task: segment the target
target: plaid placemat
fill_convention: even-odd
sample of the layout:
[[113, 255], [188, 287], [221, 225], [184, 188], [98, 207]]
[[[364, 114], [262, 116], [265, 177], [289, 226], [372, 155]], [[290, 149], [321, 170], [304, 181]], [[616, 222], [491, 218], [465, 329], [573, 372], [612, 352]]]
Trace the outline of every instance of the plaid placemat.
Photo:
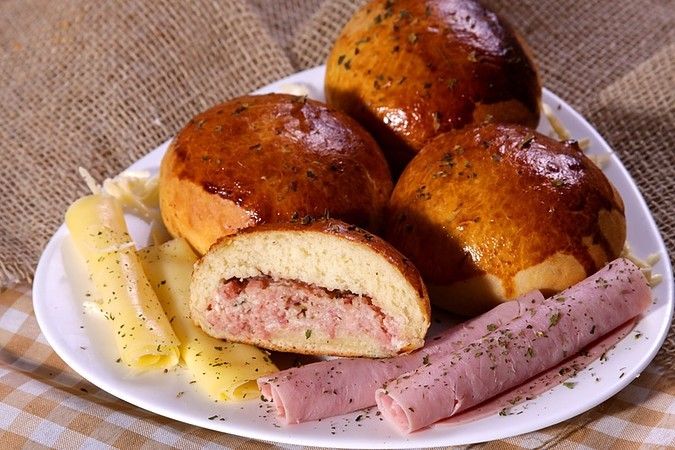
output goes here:
[[[207, 447], [212, 448], [261, 449], [274, 445], [204, 429], [158, 416], [117, 399], [84, 380], [57, 357], [41, 334], [33, 313], [30, 287], [23, 286], [0, 293], [0, 404], [0, 442], [12, 448], [35, 444], [48, 447], [71, 448], [110, 446], [121, 448], [153, 447], [163, 445], [185, 448]], [[675, 446], [675, 374], [652, 363], [636, 380], [614, 397], [582, 415], [543, 430], [500, 441], [470, 446], [489, 448], [548, 448], [554, 446], [604, 448], [638, 448]]]
[[[55, 355], [41, 336], [33, 314], [29, 284], [43, 246], [62, 221], [66, 205], [85, 192], [75, 168], [85, 164], [98, 180], [115, 174], [171, 136], [196, 113], [226, 98], [246, 93], [283, 76], [323, 63], [338, 32], [363, 0], [226, 0], [93, 2], [86, 0], [5, 0], [0, 3], [0, 106], [0, 192], [3, 206], [0, 221], [0, 351], [0, 442], [9, 448], [28, 447], [195, 447], [261, 448], [274, 446], [174, 422], [124, 403], [82, 380]], [[534, 49], [545, 84], [588, 118], [616, 151], [639, 186], [662, 233], [672, 260], [675, 255], [675, 2], [671, 0], [628, 0], [585, 2], [574, 0], [483, 0], [513, 23]], [[628, 387], [608, 401], [581, 416], [539, 432], [478, 447], [568, 447], [619, 448], [675, 446], [675, 332], [673, 327], [654, 363]]]

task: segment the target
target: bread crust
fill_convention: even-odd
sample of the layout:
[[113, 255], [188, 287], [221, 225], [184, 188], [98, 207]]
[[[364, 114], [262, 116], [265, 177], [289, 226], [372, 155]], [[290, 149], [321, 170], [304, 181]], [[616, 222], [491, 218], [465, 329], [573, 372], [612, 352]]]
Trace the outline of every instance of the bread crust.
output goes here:
[[160, 202], [163, 218], [170, 232], [175, 236], [185, 237], [200, 253], [204, 253], [217, 238], [258, 223], [295, 221], [323, 216], [337, 217], [373, 230], [379, 226], [382, 212], [392, 188], [392, 183], [386, 160], [374, 139], [351, 118], [316, 101], [284, 94], [269, 94], [260, 96], [244, 96], [214, 107], [194, 117], [172, 142], [162, 162], [160, 173]]
[[561, 143], [522, 126], [488, 124], [463, 131], [456, 131], [440, 135], [428, 144], [404, 171], [391, 197], [385, 237], [413, 261], [422, 273], [430, 289], [432, 301], [446, 309], [465, 314], [474, 314], [533, 289], [540, 289], [547, 293], [561, 290], [593, 273], [621, 253], [626, 235], [623, 201], [600, 169], [591, 162], [574, 142]]
[[534, 63], [516, 34], [506, 22], [474, 0], [399, 0], [395, 2], [375, 0], [365, 5], [349, 21], [336, 41], [327, 61], [325, 88], [327, 103], [347, 112], [361, 122], [376, 138], [385, 152], [395, 174], [432, 138], [441, 133], [483, 121], [510, 122], [535, 127], [538, 123], [541, 86]]

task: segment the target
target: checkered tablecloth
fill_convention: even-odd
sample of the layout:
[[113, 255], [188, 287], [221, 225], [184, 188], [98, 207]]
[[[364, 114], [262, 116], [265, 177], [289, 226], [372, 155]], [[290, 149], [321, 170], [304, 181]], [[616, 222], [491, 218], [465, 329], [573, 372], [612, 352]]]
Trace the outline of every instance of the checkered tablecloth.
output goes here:
[[[269, 448], [271, 444], [203, 429], [159, 416], [119, 400], [86, 381], [66, 365], [53, 351], [41, 333], [34, 316], [30, 287], [23, 286], [0, 293], [0, 443], [2, 449], [39, 446], [62, 448], [88, 448], [104, 446], [123, 448], [152, 448], [163, 445], [185, 448]], [[539, 431], [504, 440], [478, 445], [487, 448], [624, 448], [675, 447], [675, 373], [666, 371], [653, 363], [636, 379], [617, 395], [586, 413], [562, 423]]]

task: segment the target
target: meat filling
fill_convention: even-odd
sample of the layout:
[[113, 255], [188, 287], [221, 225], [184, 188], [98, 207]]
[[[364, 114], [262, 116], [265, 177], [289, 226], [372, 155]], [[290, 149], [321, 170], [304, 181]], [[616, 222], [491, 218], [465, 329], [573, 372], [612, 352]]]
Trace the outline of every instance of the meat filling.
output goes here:
[[385, 348], [399, 345], [398, 339], [394, 338], [398, 327], [394, 320], [373, 304], [370, 296], [355, 294], [349, 291], [333, 290], [295, 280], [285, 279], [275, 279], [269, 276], [258, 276], [250, 278], [222, 280], [218, 290], [213, 299], [207, 306], [207, 319], [211, 325], [222, 331], [224, 335], [233, 335], [248, 338], [254, 337], [268, 339], [281, 329], [297, 333], [304, 333], [304, 339], [332, 338], [359, 338], [368, 337], [375, 340]]

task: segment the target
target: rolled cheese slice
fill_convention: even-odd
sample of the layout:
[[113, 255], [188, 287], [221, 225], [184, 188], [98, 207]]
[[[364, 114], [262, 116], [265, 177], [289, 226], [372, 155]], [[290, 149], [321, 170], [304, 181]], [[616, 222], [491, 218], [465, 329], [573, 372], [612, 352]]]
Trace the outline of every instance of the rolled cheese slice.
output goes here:
[[179, 360], [178, 340], [155, 293], [149, 283], [136, 253], [135, 247], [128, 232], [121, 207], [113, 197], [101, 194], [82, 197], [71, 205], [66, 212], [65, 221], [73, 242], [79, 253], [86, 261], [87, 268], [93, 282], [95, 298], [114, 332], [114, 339], [120, 354], [121, 362], [136, 371], [151, 369], [166, 369], [175, 366]]
[[138, 253], [144, 270], [160, 301], [180, 342], [180, 350], [181, 358], [199, 387], [214, 399], [227, 401], [258, 398], [259, 394], [255, 380], [260, 376], [279, 371], [265, 352], [253, 346], [223, 341], [207, 335], [191, 321], [189, 309], [189, 289], [192, 267], [198, 258], [184, 239], [175, 239], [158, 246], [147, 247]]
[[388, 357], [422, 347], [429, 324], [430, 308], [426, 289], [418, 272], [410, 262], [383, 240], [354, 226], [335, 220], [324, 220], [307, 224], [271, 224], [250, 228], [235, 236], [222, 238], [196, 264], [191, 285], [191, 311], [193, 319], [208, 335], [233, 341], [253, 344], [266, 349], [308, 354], [351, 356]]
[[556, 365], [646, 310], [651, 302], [651, 291], [639, 268], [626, 259], [617, 259], [589, 278], [548, 299], [529, 314], [525, 314], [508, 325], [460, 350], [438, 358], [430, 358], [425, 365], [398, 378], [376, 392], [377, 405], [385, 419], [402, 432], [408, 433], [461, 412], [516, 386]]
[[427, 359], [437, 355], [450, 353], [491, 332], [528, 312], [545, 299], [539, 291], [535, 291], [515, 300], [503, 303], [482, 315], [451, 327], [436, 336], [429, 338], [423, 348], [409, 354], [383, 359], [355, 358], [341, 358], [318, 362], [286, 370], [258, 379], [258, 385], [264, 398], [273, 401], [279, 420], [286, 424], [297, 423], [339, 415], [375, 405], [375, 391], [391, 380], [423, 365]]

